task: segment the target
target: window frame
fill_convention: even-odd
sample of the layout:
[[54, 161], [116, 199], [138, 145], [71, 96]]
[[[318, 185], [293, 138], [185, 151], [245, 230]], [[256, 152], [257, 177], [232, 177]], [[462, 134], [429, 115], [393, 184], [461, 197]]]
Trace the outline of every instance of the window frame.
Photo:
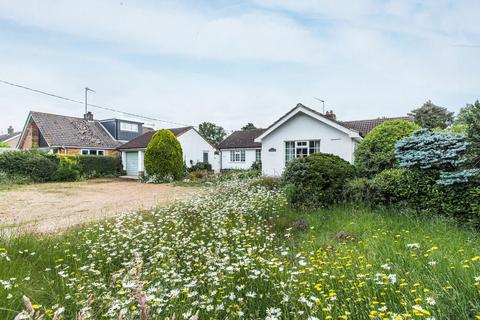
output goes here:
[[246, 155], [245, 150], [230, 150], [230, 162], [233, 163], [244, 163], [246, 160]]
[[132, 132], [139, 133], [138, 124], [122, 121], [120, 123], [120, 131], [127, 132]]
[[255, 161], [257, 162], [261, 162], [261, 156], [262, 150], [260, 149], [256, 149], [255, 152]]
[[[203, 151], [203, 159], [202, 157], [203, 163], [208, 164], [209, 162], [209, 152], [207, 151]], [[205, 159], [205, 155], [206, 157], [206, 162]]]
[[101, 149], [81, 149], [80, 152], [81, 155], [86, 155], [101, 156], [105, 156], [105, 150]]
[[295, 140], [285, 141], [285, 164], [294, 159], [306, 157], [312, 154], [316, 153], [320, 153], [321, 139], [313, 139], [311, 140]]

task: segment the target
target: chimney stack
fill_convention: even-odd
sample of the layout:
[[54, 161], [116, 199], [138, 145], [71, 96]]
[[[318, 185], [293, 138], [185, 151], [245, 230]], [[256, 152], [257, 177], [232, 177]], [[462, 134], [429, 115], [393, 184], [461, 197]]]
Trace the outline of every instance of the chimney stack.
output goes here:
[[14, 133], [14, 128], [10, 125], [7, 130], [8, 134], [10, 135]]
[[84, 115], [84, 120], [88, 121], [92, 121], [94, 120], [93, 117], [93, 113], [89, 111], [85, 114]]
[[336, 116], [334, 112], [332, 111], [334, 110], [329, 110], [331, 111], [325, 111], [327, 112], [323, 115], [326, 117], [334, 121], [336, 121]]

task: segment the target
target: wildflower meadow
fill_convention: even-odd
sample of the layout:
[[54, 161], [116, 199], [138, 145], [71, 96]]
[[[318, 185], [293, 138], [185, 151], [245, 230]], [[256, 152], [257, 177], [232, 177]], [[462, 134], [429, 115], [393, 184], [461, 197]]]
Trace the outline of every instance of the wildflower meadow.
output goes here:
[[227, 181], [197, 197], [151, 211], [125, 214], [115, 219], [74, 230], [63, 235], [44, 237], [26, 234], [0, 240], [0, 319], [269, 319], [480, 319], [480, 240], [474, 231], [461, 230], [444, 218], [413, 217], [394, 212], [376, 212], [360, 208], [339, 208], [297, 213], [289, 208], [282, 190], [244, 181]]

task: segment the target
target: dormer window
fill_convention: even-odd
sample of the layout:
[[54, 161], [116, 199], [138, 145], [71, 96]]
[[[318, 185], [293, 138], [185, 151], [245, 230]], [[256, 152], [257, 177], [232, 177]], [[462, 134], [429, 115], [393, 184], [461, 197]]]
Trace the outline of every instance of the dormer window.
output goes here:
[[120, 122], [120, 129], [121, 131], [134, 132], [138, 132], [138, 124], [125, 122]]

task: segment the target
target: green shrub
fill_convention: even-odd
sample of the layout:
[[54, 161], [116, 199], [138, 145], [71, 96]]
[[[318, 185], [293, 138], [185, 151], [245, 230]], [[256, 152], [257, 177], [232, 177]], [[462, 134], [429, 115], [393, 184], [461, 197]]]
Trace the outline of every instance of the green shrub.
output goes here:
[[80, 179], [80, 168], [77, 159], [73, 157], [63, 156], [59, 156], [60, 161], [53, 175], [52, 180], [55, 181], [76, 181]]
[[438, 188], [435, 182], [435, 176], [425, 174], [419, 171], [400, 168], [392, 168], [384, 171], [376, 175], [372, 180], [372, 185], [374, 190], [374, 196], [377, 202], [382, 204], [391, 205], [396, 204], [407, 205], [420, 211], [433, 206], [438, 196]]
[[262, 170], [262, 163], [260, 160], [258, 161], [253, 162], [250, 169], [252, 170], [256, 170], [261, 172]]
[[391, 121], [386, 121], [372, 130], [357, 146], [355, 152], [355, 165], [361, 175], [370, 177], [386, 169], [392, 168], [396, 166], [395, 151], [395, 146], [396, 142], [409, 135], [419, 128], [419, 126], [411, 122], [403, 120], [393, 120]]
[[20, 175], [13, 175], [0, 171], [0, 185], [5, 186], [5, 185], [22, 184], [27, 184], [32, 182], [32, 181], [29, 177]]
[[372, 180], [364, 177], [356, 178], [346, 181], [343, 192], [344, 196], [345, 202], [352, 203], [357, 203], [374, 204], [376, 195]]
[[384, 205], [408, 207], [414, 209], [419, 213], [434, 215], [442, 215], [454, 218], [460, 222], [480, 227], [480, 184], [476, 180], [471, 182], [457, 185], [440, 185], [436, 183], [437, 176], [431, 172], [401, 168], [395, 168], [386, 170], [378, 174], [372, 179], [373, 193], [373, 202]]
[[100, 156], [88, 155], [76, 155], [73, 156], [78, 164], [79, 170], [82, 177], [89, 179], [89, 178], [108, 177], [117, 176], [121, 173], [122, 169], [121, 157]]
[[191, 172], [196, 171], [212, 171], [212, 167], [210, 163], [198, 162], [194, 164], [193, 164], [189, 167], [187, 171]]
[[51, 180], [55, 171], [59, 161], [55, 156], [47, 154], [43, 152], [34, 150], [30, 151], [11, 151], [0, 154], [0, 170], [10, 175], [28, 176], [33, 182], [43, 182]]
[[354, 168], [346, 161], [335, 155], [318, 153], [307, 157], [293, 160], [287, 164], [283, 177], [284, 183], [288, 185], [287, 190], [287, 196], [291, 205], [298, 208], [304, 208], [320, 206], [327, 206], [332, 204], [341, 202], [343, 197], [342, 194], [345, 182], [354, 175]]
[[6, 143], [2, 141], [0, 141], [0, 148], [11, 148], [9, 147], [11, 146]]
[[182, 148], [176, 137], [168, 130], [159, 130], [154, 134], [145, 151], [145, 169], [148, 175], [153, 176], [156, 181], [166, 181], [177, 180], [181, 178], [184, 172], [184, 166]]

